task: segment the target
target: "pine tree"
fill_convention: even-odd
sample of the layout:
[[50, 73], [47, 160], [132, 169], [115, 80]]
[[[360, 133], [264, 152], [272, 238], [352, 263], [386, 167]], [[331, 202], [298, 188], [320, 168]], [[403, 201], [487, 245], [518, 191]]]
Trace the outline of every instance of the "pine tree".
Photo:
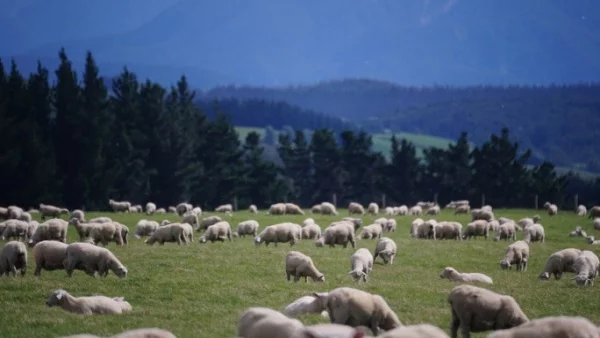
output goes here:
[[470, 149], [468, 138], [468, 134], [463, 131], [454, 145], [451, 144], [446, 152], [448, 157], [448, 178], [449, 182], [445, 182], [447, 187], [450, 198], [457, 199], [464, 199], [468, 198], [472, 176]]
[[394, 201], [406, 201], [403, 203], [416, 203], [419, 198], [418, 190], [421, 180], [422, 172], [422, 168], [416, 152], [416, 147], [405, 139], [402, 139], [399, 144], [394, 134], [391, 139], [391, 159], [388, 172], [389, 182], [389, 194]]
[[308, 142], [303, 132], [299, 130], [295, 132], [295, 136], [293, 142], [293, 149], [291, 149], [290, 168], [291, 175], [294, 179], [294, 200], [298, 202], [301, 205], [309, 205], [311, 202], [311, 195], [310, 187], [314, 184], [311, 180], [312, 165], [311, 160], [311, 156]]
[[340, 153], [333, 132], [327, 129], [319, 129], [314, 132], [310, 147], [312, 155], [312, 161], [314, 169], [312, 179], [313, 184], [312, 189], [312, 201], [316, 202], [331, 201], [334, 194], [339, 195], [342, 191], [343, 176], [341, 165]]

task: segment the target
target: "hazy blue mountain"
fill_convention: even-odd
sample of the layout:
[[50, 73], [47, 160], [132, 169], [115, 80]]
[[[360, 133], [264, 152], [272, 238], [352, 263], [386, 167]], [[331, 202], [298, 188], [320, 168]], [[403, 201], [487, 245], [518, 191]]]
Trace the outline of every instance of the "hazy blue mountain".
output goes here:
[[[82, 56], [90, 48], [100, 63], [122, 63], [179, 68], [206, 74], [207, 70], [221, 75], [190, 76], [192, 85], [221, 84], [229, 82], [265, 85], [305, 83], [335, 78], [368, 77], [410, 85], [431, 84], [460, 84], [555, 83], [599, 80], [600, 73], [600, 2], [592, 0], [507, 0], [503, 1], [485, 0], [335, 0], [239, 0], [213, 1], [193, 0], [63, 1], [21, 0], [30, 6], [21, 5], [10, 32], [16, 32], [3, 49], [4, 54], [19, 54], [24, 47], [17, 42], [19, 36], [33, 37], [37, 46], [26, 53], [28, 57], [54, 56], [62, 44], [70, 55]], [[127, 21], [134, 11], [136, 20]]]

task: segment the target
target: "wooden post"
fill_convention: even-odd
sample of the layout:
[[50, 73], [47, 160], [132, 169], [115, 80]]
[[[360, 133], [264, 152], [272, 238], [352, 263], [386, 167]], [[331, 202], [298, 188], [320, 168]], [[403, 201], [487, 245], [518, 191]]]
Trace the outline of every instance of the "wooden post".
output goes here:
[[575, 194], [574, 198], [574, 202], [575, 206], [574, 209], [576, 212], [579, 204], [578, 198], [578, 194]]
[[538, 207], [538, 195], [536, 194], [534, 198], [534, 207], [537, 211]]
[[481, 199], [481, 207], [485, 206], [485, 196], [486, 195], [482, 194]]
[[332, 197], [332, 201], [333, 205], [337, 208], [337, 194], [334, 193]]
[[385, 208], [386, 206], [386, 195], [384, 194], [382, 194], [382, 199], [381, 197], [382, 203], [382, 208]]
[[234, 198], [234, 211], [236, 211], [237, 213], [238, 209], [238, 202], [237, 195], [235, 195]]

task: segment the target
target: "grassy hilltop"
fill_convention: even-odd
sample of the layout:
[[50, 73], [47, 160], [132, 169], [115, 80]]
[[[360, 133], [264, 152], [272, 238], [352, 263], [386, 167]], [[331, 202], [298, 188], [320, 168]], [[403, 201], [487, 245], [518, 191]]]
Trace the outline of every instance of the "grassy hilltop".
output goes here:
[[[600, 252], [598, 248], [587, 244], [582, 238], [570, 238], [567, 234], [579, 224], [590, 234], [594, 233], [589, 220], [564, 211], [551, 218], [541, 211], [529, 210], [495, 210], [496, 216], [518, 219], [540, 212], [547, 235], [547, 243], [530, 243], [529, 269], [523, 273], [501, 270], [498, 265], [509, 243], [481, 239], [466, 241], [436, 241], [411, 239], [408, 235], [410, 224], [415, 217], [397, 216], [397, 232], [384, 234], [398, 243], [398, 253], [393, 265], [383, 265], [377, 260], [368, 283], [357, 285], [347, 273], [350, 268], [349, 258], [356, 249], [364, 247], [374, 251], [376, 240], [359, 240], [356, 248], [318, 248], [308, 239], [291, 248], [288, 244], [255, 247], [250, 237], [234, 239], [232, 243], [198, 244], [199, 233], [195, 234], [194, 243], [183, 247], [169, 242], [163, 246], [148, 246], [140, 239], [130, 238], [130, 245], [118, 247], [113, 243], [108, 246], [130, 270], [127, 279], [119, 280], [111, 272], [107, 278], [92, 278], [80, 271], [75, 271], [72, 278], [67, 278], [64, 271], [43, 271], [40, 279], [33, 276], [34, 262], [30, 248], [28, 274], [23, 278], [3, 278], [0, 283], [3, 323], [0, 327], [0, 337], [52, 337], [85, 333], [108, 336], [130, 329], [145, 327], [160, 327], [171, 331], [178, 337], [231, 337], [235, 335], [237, 315], [249, 306], [265, 306], [280, 310], [298, 298], [316, 291], [326, 291], [342, 286], [354, 287], [382, 295], [404, 324], [431, 323], [449, 332], [450, 311], [446, 299], [448, 293], [456, 284], [439, 278], [439, 274], [444, 267], [452, 266], [460, 271], [485, 273], [495, 280], [489, 288], [495, 291], [513, 295], [530, 318], [554, 315], [581, 315], [600, 323], [598, 284], [581, 290], [576, 286], [571, 274], [567, 274], [559, 281], [544, 282], [536, 279], [549, 255], [557, 250], [572, 247]], [[66, 312], [59, 308], [47, 308], [45, 301], [52, 291], [61, 287], [76, 296], [99, 294], [110, 296], [123, 296], [133, 305], [133, 311], [122, 315], [95, 316], [84, 318]], [[326, 275], [323, 284], [286, 282], [284, 270], [284, 256], [291, 250], [298, 250], [312, 257], [318, 269]], [[231, 218], [224, 216], [235, 227], [241, 220], [256, 219], [262, 227], [284, 221], [300, 222], [306, 217], [313, 217], [323, 229], [332, 221], [347, 215], [347, 210], [341, 210], [338, 217], [314, 215], [296, 216], [266, 216], [264, 210], [257, 215], [237, 211]], [[176, 215], [150, 216], [135, 214], [89, 213], [86, 217], [109, 216], [129, 226], [131, 235], [139, 218], [179, 220]], [[470, 220], [468, 215], [456, 215], [444, 210], [437, 220], [456, 220], [465, 225]], [[310, 315], [299, 318], [306, 324], [325, 322], [318, 315]], [[76, 231], [69, 229], [68, 242], [76, 241]], [[369, 224], [376, 217], [364, 216], [364, 224]], [[472, 336], [485, 338], [486, 334], [476, 334]]]

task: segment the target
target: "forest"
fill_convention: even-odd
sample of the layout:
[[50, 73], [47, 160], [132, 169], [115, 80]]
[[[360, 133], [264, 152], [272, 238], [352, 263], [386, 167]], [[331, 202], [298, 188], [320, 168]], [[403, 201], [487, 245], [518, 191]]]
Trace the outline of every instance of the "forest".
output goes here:
[[[162, 206], [187, 201], [209, 210], [223, 203], [235, 203], [242, 209], [253, 203], [263, 208], [278, 201], [293, 201], [305, 207], [335, 197], [339, 207], [353, 201], [364, 203], [386, 199], [387, 204], [411, 204], [421, 200], [437, 200], [441, 205], [455, 199], [470, 199], [475, 206], [484, 195], [486, 203], [499, 207], [532, 207], [536, 194], [541, 204], [547, 199], [569, 209], [573, 207], [573, 196], [578, 193], [580, 202], [589, 205], [600, 204], [600, 179], [585, 181], [574, 175], [561, 176], [556, 173], [552, 163], [544, 161], [531, 168], [525, 166], [532, 153], [515, 141], [508, 128], [503, 128], [499, 134], [492, 134], [478, 146], [471, 148], [468, 131], [461, 132], [456, 142], [447, 149], [426, 148], [423, 159], [418, 159], [414, 144], [392, 135], [390, 161], [381, 153], [372, 151], [372, 140], [368, 131], [344, 127], [339, 121], [329, 120], [325, 126], [303, 125], [278, 135], [277, 152], [282, 161], [281, 165], [265, 160], [263, 145], [257, 133], [251, 133], [241, 142], [227, 114], [232, 102], [212, 99], [211, 104], [197, 104], [198, 99], [183, 74], [175, 84], [166, 88], [150, 80], [142, 81], [126, 67], [107, 87], [92, 54], [88, 51], [83, 74], [76, 73], [64, 49], [59, 52], [60, 65], [53, 71], [56, 79], [50, 82], [50, 70], [39, 64], [35, 73], [22, 74], [13, 60], [0, 60], [0, 154], [0, 205], [34, 206], [42, 202], [89, 210], [106, 210], [108, 199], [125, 199], [138, 203], [152, 201]], [[276, 114], [291, 108], [269, 103], [262, 106], [260, 113], [248, 108], [248, 114]], [[315, 128], [309, 138], [302, 130], [302, 126]]]

